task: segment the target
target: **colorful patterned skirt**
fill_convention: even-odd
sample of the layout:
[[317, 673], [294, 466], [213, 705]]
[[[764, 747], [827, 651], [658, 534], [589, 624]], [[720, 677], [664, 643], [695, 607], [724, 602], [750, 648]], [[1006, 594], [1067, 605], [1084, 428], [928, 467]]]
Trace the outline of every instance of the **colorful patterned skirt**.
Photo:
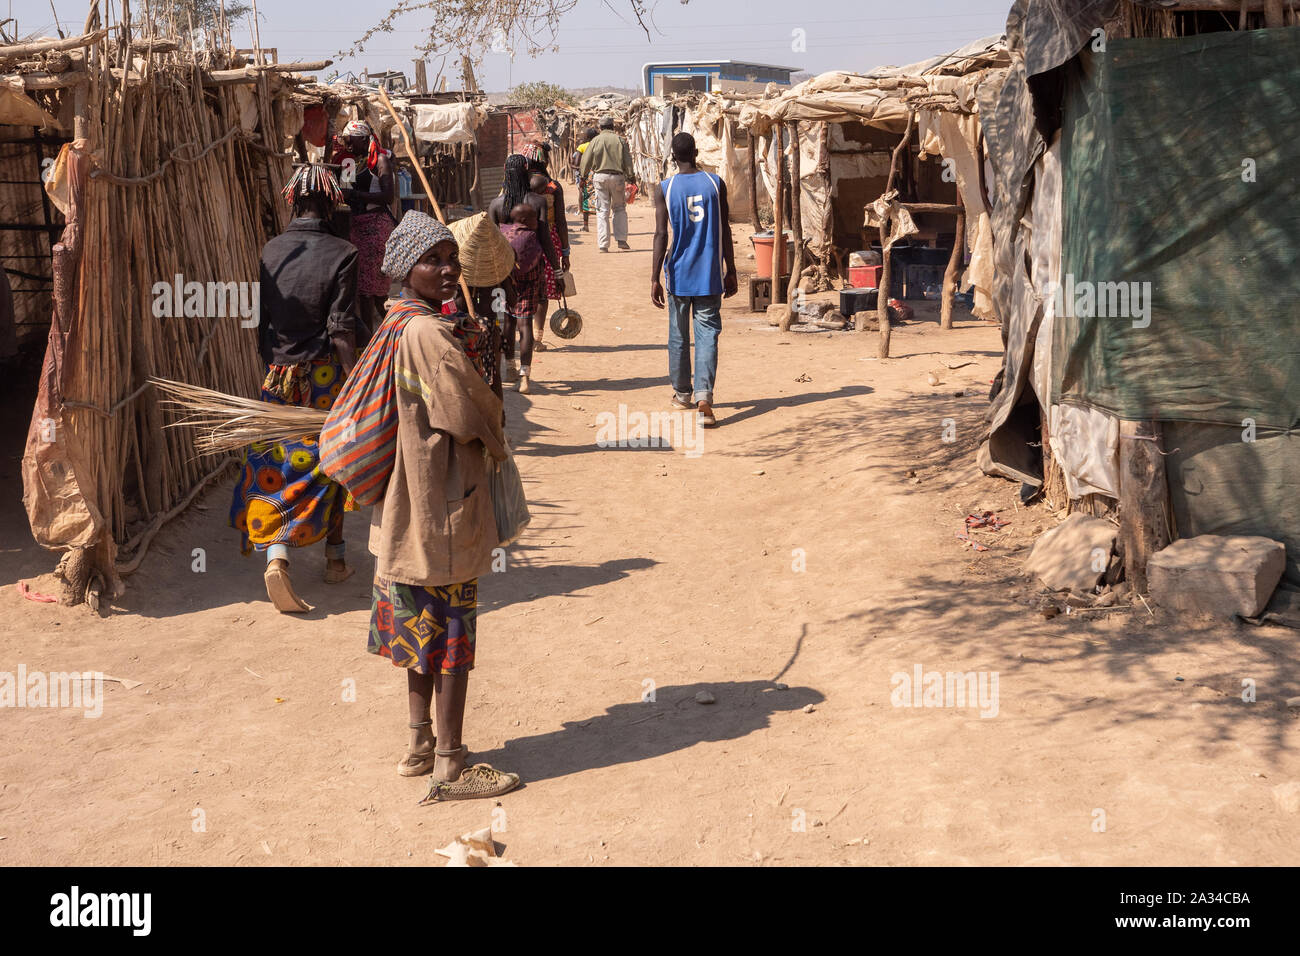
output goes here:
[[376, 576], [372, 593], [372, 614], [367, 651], [391, 659], [394, 665], [411, 669], [422, 675], [440, 674], [453, 675], [466, 673], [474, 667], [476, 627], [477, 579], [445, 586], [426, 587], [386, 581]]
[[590, 176], [580, 176], [578, 180], [579, 203], [580, 211], [584, 213], [596, 212], [593, 200], [593, 196], [592, 181]]
[[[246, 554], [278, 543], [299, 547], [319, 542], [342, 521], [344, 511], [358, 508], [349, 494], [321, 471], [317, 438], [313, 435], [290, 441], [254, 444], [247, 449], [233, 496], [229, 517], [231, 526], [241, 532], [241, 551]], [[333, 356], [303, 364], [270, 366], [260, 396], [263, 401], [328, 410], [341, 389], [344, 376], [340, 365]]]
[[[548, 300], [555, 301], [560, 300], [562, 290], [559, 284], [558, 276], [547, 260], [543, 258], [545, 272], [544, 276], [545, 282], [545, 296]], [[556, 251], [557, 256], [561, 254], [560, 238], [556, 228], [553, 224], [550, 228], [551, 242]]]
[[395, 226], [394, 220], [389, 212], [382, 210], [352, 216], [349, 241], [358, 249], [358, 294], [372, 296], [388, 296], [392, 280], [381, 272], [386, 243]]

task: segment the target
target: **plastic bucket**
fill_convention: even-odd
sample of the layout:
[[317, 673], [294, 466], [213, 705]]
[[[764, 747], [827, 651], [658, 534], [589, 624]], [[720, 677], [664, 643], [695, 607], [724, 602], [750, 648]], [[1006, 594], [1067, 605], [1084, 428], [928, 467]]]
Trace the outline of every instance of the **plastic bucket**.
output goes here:
[[[750, 237], [753, 245], [757, 278], [771, 278], [774, 240], [774, 236], [769, 232], [765, 234], [756, 234]], [[791, 232], [785, 234], [784, 260], [781, 275], [789, 275], [792, 236]]]

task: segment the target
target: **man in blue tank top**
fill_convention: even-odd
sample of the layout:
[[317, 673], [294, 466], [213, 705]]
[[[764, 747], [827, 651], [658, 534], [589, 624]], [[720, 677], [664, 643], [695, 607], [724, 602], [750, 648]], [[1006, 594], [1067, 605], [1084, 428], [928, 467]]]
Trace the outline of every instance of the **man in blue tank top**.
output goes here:
[[[725, 184], [717, 175], [699, 170], [695, 164], [697, 151], [693, 136], [681, 132], [672, 139], [671, 152], [679, 170], [655, 190], [656, 225], [651, 295], [654, 306], [665, 308], [665, 286], [669, 318], [669, 375], [673, 391], [672, 406], [682, 408], [696, 407], [700, 424], [716, 425], [712, 404], [717, 365], [717, 338], [721, 331], [720, 301], [737, 293], [737, 279]], [[690, 354], [692, 317], [695, 336], [694, 377]], [[670, 223], [672, 236], [671, 251], [668, 245]]]

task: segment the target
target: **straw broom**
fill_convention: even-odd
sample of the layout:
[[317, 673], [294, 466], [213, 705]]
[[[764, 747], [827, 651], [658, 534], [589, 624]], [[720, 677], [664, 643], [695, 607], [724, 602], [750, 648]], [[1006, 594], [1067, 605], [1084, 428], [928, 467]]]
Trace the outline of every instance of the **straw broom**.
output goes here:
[[320, 434], [328, 412], [308, 407], [283, 405], [235, 396], [206, 388], [154, 376], [149, 380], [165, 398], [164, 405], [189, 413], [184, 417], [169, 423], [168, 427], [193, 427], [198, 432], [193, 444], [199, 454], [213, 454], [240, 450], [255, 443], [289, 441]]

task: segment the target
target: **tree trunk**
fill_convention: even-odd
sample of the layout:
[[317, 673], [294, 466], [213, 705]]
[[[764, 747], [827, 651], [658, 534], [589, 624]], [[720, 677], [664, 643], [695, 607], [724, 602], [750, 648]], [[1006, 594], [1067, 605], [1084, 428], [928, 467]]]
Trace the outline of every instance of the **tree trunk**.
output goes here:
[[[878, 319], [880, 330], [880, 340], [878, 354], [881, 359], [890, 358], [890, 345], [891, 327], [888, 304], [890, 288], [892, 280], [891, 257], [888, 247], [888, 220], [880, 225], [880, 235], [882, 258], [881, 280], [878, 292]], [[908, 152], [912, 131], [915, 121], [915, 112], [909, 112], [905, 131], [891, 158], [891, 164], [884, 195], [888, 195], [894, 188], [903, 155]]]
[[952, 314], [955, 293], [963, 259], [965, 230], [965, 213], [958, 194], [958, 211], [956, 217], [956, 228], [952, 252], [943, 277], [940, 326], [946, 330], [952, 328]]
[[794, 318], [794, 307], [798, 301], [798, 285], [800, 281], [803, 264], [803, 245], [801, 204], [800, 151], [797, 121], [792, 121], [789, 125], [792, 147], [790, 167], [791, 227], [794, 245], [793, 260], [788, 289], [787, 301], [790, 307], [786, 310], [780, 323], [780, 330], [784, 332], [789, 330]]
[[781, 304], [786, 303], [786, 290], [780, 281], [785, 258], [784, 219], [785, 165], [783, 143], [783, 126], [777, 123], [773, 128], [773, 138], [776, 146], [777, 164], [775, 179], [774, 217], [772, 256], [772, 303]]
[[1120, 425], [1120, 489], [1119, 512], [1120, 526], [1119, 541], [1123, 556], [1127, 581], [1136, 592], [1147, 591], [1147, 563], [1150, 556], [1170, 542], [1171, 525], [1168, 509], [1168, 494], [1164, 459], [1160, 449], [1160, 428], [1157, 422], [1136, 422], [1122, 421]]

